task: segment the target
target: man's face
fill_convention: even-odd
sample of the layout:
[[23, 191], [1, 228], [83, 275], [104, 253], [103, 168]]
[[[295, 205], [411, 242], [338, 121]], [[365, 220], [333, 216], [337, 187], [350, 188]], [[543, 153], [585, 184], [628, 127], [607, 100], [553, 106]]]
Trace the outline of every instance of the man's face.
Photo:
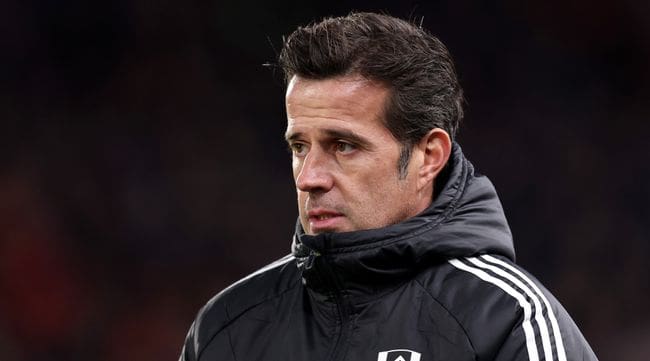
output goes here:
[[[346, 76], [322, 80], [313, 80], [294, 76], [289, 85], [286, 96], [286, 106], [288, 118], [286, 138], [292, 153], [293, 174], [296, 185], [300, 220], [305, 232], [312, 235], [329, 232], [343, 232], [377, 228], [400, 222], [420, 212], [424, 208], [416, 185], [416, 172], [410, 170], [405, 177], [400, 178], [397, 164], [400, 152], [400, 144], [383, 124], [385, 105], [389, 95], [389, 89], [377, 82], [373, 82], [357, 76]], [[429, 192], [425, 206], [432, 200]]]

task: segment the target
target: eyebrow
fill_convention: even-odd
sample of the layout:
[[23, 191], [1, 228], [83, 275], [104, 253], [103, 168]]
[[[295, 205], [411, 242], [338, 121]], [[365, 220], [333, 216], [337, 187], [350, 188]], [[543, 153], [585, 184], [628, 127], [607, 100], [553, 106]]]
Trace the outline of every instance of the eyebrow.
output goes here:
[[[325, 129], [321, 131], [326, 134], [328, 137], [338, 139], [349, 141], [353, 143], [362, 148], [370, 149], [374, 148], [371, 143], [367, 139], [347, 130], [333, 129]], [[285, 133], [285, 140], [288, 142], [293, 141], [302, 137], [304, 133], [300, 132], [290, 133]]]

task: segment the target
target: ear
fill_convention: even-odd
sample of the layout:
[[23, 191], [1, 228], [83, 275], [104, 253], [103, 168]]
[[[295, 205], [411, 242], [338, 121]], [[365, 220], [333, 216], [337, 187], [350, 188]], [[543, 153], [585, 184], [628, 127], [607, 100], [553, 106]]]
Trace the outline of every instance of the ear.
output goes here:
[[447, 163], [451, 152], [451, 140], [449, 134], [445, 131], [439, 128], [434, 128], [425, 135], [417, 145], [423, 157], [422, 161], [418, 170], [418, 177], [417, 186], [419, 191], [426, 189], [430, 187], [432, 189], [435, 179]]

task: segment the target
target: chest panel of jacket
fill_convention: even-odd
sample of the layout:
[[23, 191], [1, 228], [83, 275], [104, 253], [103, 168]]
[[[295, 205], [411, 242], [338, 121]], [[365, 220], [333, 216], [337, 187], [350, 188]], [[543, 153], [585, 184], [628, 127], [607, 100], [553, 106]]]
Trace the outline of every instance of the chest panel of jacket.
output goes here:
[[[333, 360], [378, 360], [379, 354], [394, 350], [409, 350], [420, 354], [420, 361], [431, 360], [472, 360], [474, 354], [464, 332], [449, 313], [425, 292], [415, 281], [376, 301], [353, 307], [346, 319], [341, 319], [341, 313], [335, 300], [314, 299], [305, 287], [300, 287], [274, 300], [259, 305], [238, 319], [218, 337], [228, 337], [236, 360]], [[403, 353], [393, 352], [387, 354], [391, 361], [401, 358], [410, 361]], [[339, 338], [346, 334], [345, 339]]]

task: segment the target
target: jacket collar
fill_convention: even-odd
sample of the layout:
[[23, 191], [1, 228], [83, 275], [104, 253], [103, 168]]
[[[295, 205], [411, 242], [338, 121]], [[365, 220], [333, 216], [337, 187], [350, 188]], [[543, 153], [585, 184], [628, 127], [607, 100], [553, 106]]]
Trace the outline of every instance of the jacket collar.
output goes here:
[[[446, 259], [488, 253], [501, 255], [514, 260], [515, 256], [511, 233], [496, 191], [487, 177], [476, 173], [471, 163], [465, 158], [459, 145], [454, 143], [451, 156], [446, 170], [437, 177], [435, 189], [440, 189], [431, 205], [421, 213], [398, 224], [376, 229], [348, 232], [319, 234], [314, 236], [306, 235], [298, 220], [291, 250], [298, 260], [306, 283], [318, 289], [336, 287], [352, 294], [367, 294], [389, 285], [402, 282], [405, 278]], [[335, 280], [325, 285], [323, 281], [324, 266]], [[315, 261], [320, 267], [312, 267]]]

